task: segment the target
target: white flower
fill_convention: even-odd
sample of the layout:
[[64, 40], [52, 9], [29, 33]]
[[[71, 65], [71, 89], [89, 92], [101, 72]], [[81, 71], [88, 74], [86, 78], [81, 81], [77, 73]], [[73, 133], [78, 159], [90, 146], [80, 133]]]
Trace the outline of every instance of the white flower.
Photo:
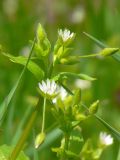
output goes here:
[[113, 137], [112, 139], [111, 135], [106, 134], [108, 133], [102, 132], [100, 134], [100, 143], [103, 145], [107, 146], [112, 144], [113, 142]]
[[[60, 97], [62, 101], [64, 101], [68, 93], [66, 91], [63, 87], [59, 87], [59, 97]], [[57, 97], [56, 97], [51, 101], [54, 103], [56, 103], [57, 99]]]
[[73, 38], [74, 34], [75, 33], [69, 33], [71, 32], [67, 29], [63, 30], [61, 28], [58, 32], [59, 36], [61, 37], [64, 42], [65, 42], [69, 39]]
[[43, 93], [49, 95], [47, 96], [52, 96], [57, 94], [58, 92], [58, 87], [56, 83], [54, 83], [56, 82], [52, 80], [51, 82], [48, 78], [46, 81], [42, 81], [42, 82], [38, 84], [40, 89]]

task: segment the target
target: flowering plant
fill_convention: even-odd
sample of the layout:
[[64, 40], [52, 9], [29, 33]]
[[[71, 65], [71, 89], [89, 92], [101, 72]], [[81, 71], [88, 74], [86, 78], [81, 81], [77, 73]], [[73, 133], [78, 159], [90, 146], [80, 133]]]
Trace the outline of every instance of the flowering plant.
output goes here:
[[[18, 156], [27, 138], [35, 120], [38, 115], [39, 111], [39, 106], [41, 105], [43, 106], [42, 123], [41, 130], [36, 137], [34, 143], [36, 149], [40, 147], [46, 140], [45, 116], [46, 108], [49, 104], [52, 113], [55, 119], [57, 127], [59, 128], [62, 133], [61, 145], [58, 147], [52, 149], [52, 151], [57, 153], [58, 158], [61, 160], [67, 160], [71, 159], [80, 160], [95, 160], [99, 159], [102, 153], [105, 148], [113, 143], [113, 138], [105, 133], [100, 133], [100, 137], [98, 139], [98, 144], [96, 144], [96, 148], [93, 147], [91, 139], [84, 141], [81, 124], [83, 122], [92, 116], [97, 118], [101, 122], [110, 129], [112, 128], [106, 123], [102, 119], [96, 115], [99, 105], [99, 99], [88, 106], [86, 106], [82, 100], [81, 94], [81, 90], [76, 87], [74, 89], [70, 89], [69, 85], [67, 85], [68, 80], [79, 80], [85, 81], [85, 84], [90, 84], [86, 82], [97, 80], [96, 79], [85, 74], [76, 73], [72, 72], [55, 72], [55, 67], [58, 65], [71, 65], [79, 63], [82, 58], [94, 57], [99, 56], [104, 56], [112, 55], [120, 49], [116, 48], [106, 48], [98, 53], [86, 56], [76, 55], [74, 56], [70, 54], [72, 50], [71, 45], [75, 38], [75, 33], [71, 32], [67, 29], [63, 30], [62, 29], [58, 30], [58, 38], [53, 48], [55, 48], [51, 52], [51, 45], [46, 33], [44, 29], [40, 23], [37, 29], [37, 34], [35, 39], [32, 43], [32, 48], [30, 54], [28, 58], [22, 56], [16, 57], [6, 53], [2, 52], [3, 55], [7, 57], [13, 62], [21, 64], [25, 66], [24, 69], [16, 86], [18, 85], [21, 78], [26, 68], [33, 73], [34, 77], [37, 79], [38, 85], [37, 89], [39, 94], [38, 97], [38, 102], [31, 115], [26, 128], [20, 138], [20, 139], [13, 150], [10, 156], [10, 160], [15, 160]], [[74, 150], [74, 144], [78, 144], [78, 149]], [[118, 136], [120, 136], [119, 133], [114, 130], [111, 130]], [[4, 115], [4, 111], [0, 116], [2, 117]], [[35, 55], [31, 57], [33, 51]], [[13, 95], [17, 87], [12, 92]], [[37, 64], [36, 60], [39, 62]], [[9, 101], [11, 100], [9, 97]]]

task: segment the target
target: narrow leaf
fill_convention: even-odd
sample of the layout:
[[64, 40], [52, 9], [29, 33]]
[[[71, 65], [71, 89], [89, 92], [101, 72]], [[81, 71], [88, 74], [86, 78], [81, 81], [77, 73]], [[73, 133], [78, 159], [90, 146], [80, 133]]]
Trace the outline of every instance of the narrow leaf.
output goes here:
[[53, 79], [57, 81], [61, 79], [62, 78], [67, 77], [68, 78], [72, 78], [77, 79], [75, 78], [80, 79], [87, 80], [91, 81], [96, 80], [96, 79], [85, 74], [79, 74], [68, 72], [63, 72], [59, 74], [53, 78]]
[[112, 131], [112, 133], [118, 140], [119, 142], [120, 140], [120, 132], [119, 132], [109, 124], [100, 117], [97, 115], [93, 115], [107, 128], [111, 133]]
[[3, 117], [4, 117], [10, 102], [11, 102], [11, 100], [15, 93], [17, 89], [18, 85], [19, 85], [22, 78], [27, 67], [32, 54], [34, 47], [35, 43], [35, 39], [31, 49], [29, 56], [26, 62], [26, 64], [23, 69], [17, 81], [11, 90], [8, 95], [4, 100], [2, 104], [0, 106], [0, 126], [2, 123]]

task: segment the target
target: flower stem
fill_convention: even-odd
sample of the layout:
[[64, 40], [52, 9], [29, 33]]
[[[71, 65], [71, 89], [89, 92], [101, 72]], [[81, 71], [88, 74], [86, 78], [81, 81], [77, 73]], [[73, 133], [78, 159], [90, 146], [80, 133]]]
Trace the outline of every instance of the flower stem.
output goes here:
[[43, 133], [44, 132], [45, 124], [45, 116], [46, 104], [46, 97], [44, 98], [43, 109], [43, 113], [42, 126], [41, 132]]
[[70, 138], [69, 134], [65, 134], [65, 145], [64, 149], [67, 150], [68, 150], [69, 146], [69, 138]]
[[69, 145], [70, 135], [69, 133], [65, 133], [64, 135], [65, 141], [64, 150], [63, 154], [61, 158], [61, 160], [69, 160], [68, 155], [67, 157], [66, 151], [70, 150], [69, 149]]

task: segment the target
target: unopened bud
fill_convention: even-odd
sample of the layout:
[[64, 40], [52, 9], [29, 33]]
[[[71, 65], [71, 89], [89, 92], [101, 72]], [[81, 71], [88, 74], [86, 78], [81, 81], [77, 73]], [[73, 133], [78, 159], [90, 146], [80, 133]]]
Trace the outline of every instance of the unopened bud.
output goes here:
[[80, 58], [79, 58], [76, 56], [70, 56], [66, 58], [61, 58], [60, 62], [61, 64], [65, 64], [70, 65], [75, 64], [80, 62]]
[[100, 55], [104, 56], [108, 56], [113, 54], [117, 52], [118, 50], [119, 52], [119, 48], [107, 48], [103, 49], [100, 53]]
[[38, 41], [41, 41], [45, 39], [46, 35], [46, 34], [41, 24], [39, 22], [37, 30], [37, 37]]
[[99, 100], [95, 101], [94, 104], [93, 102], [89, 108], [89, 113], [91, 114], [95, 114], [97, 112], [99, 103]]
[[80, 122], [81, 121], [85, 120], [87, 117], [83, 114], [77, 114], [75, 118], [76, 118], [76, 120]]
[[35, 140], [35, 147], [36, 149], [44, 142], [45, 138], [45, 133], [44, 132], [40, 132], [42, 133], [38, 134]]

